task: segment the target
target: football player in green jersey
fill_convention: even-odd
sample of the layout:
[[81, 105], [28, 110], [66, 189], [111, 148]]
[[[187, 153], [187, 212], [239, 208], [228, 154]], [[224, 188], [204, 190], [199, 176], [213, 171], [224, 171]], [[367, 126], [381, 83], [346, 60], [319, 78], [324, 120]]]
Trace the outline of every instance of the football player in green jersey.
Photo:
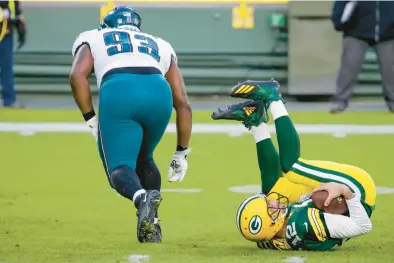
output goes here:
[[[376, 189], [374, 182], [367, 172], [355, 166], [333, 162], [314, 160], [306, 160], [300, 157], [300, 146], [299, 137], [285, 107], [279, 91], [279, 83], [272, 81], [247, 81], [239, 84], [232, 89], [231, 96], [243, 98], [252, 100], [241, 103], [227, 106], [212, 114], [212, 118], [216, 120], [224, 119], [242, 121], [246, 128], [251, 129], [256, 145], [262, 184], [262, 193], [245, 199], [241, 204], [237, 213], [237, 226], [242, 235], [247, 239], [257, 243], [259, 248], [269, 248], [283, 250], [304, 250], [323, 251], [332, 249], [341, 245], [348, 239], [370, 232], [372, 228], [370, 217], [375, 207]], [[343, 196], [349, 211], [347, 215], [331, 214], [317, 209], [310, 198], [311, 191], [326, 190], [329, 194], [327, 205], [334, 197]], [[268, 116], [269, 111], [274, 118], [279, 148], [279, 154], [275, 149], [267, 126]]]

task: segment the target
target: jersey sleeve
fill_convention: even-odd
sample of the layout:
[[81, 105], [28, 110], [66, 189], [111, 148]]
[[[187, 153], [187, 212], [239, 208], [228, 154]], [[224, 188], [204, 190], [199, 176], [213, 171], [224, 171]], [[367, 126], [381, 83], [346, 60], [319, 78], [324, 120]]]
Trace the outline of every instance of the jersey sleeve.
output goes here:
[[170, 68], [172, 61], [173, 61], [177, 64], [178, 61], [177, 56], [173, 48], [170, 43], [160, 38], [158, 38], [160, 42], [160, 49], [161, 49], [160, 53], [162, 57], [160, 62], [164, 75], [167, 73]]
[[73, 57], [75, 56], [79, 49], [80, 48], [84, 45], [86, 44], [86, 45], [90, 46], [90, 42], [91, 42], [93, 38], [93, 34], [98, 30], [93, 30], [89, 31], [86, 31], [78, 35], [78, 36], [74, 42], [72, 49], [72, 53]]
[[171, 44], [168, 43], [168, 48], [171, 55], [171, 57], [176, 64], [178, 64], [178, 59], [175, 51], [171, 45]]
[[331, 238], [349, 238], [361, 235], [370, 232], [372, 228], [372, 224], [370, 219], [365, 209], [361, 203], [359, 195], [355, 195], [354, 199], [346, 200], [349, 211], [349, 217], [335, 214], [323, 213], [324, 218], [327, 230]]
[[326, 241], [329, 237], [329, 231], [325, 221], [324, 212], [321, 211], [315, 208], [308, 208], [307, 212], [308, 216], [308, 228], [311, 230], [306, 230], [320, 242]]

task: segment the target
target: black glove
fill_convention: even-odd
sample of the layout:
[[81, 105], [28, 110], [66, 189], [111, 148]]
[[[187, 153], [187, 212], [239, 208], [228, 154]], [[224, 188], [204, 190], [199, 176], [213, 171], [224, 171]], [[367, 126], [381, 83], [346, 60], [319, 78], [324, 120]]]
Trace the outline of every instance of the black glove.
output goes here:
[[25, 25], [23, 21], [18, 21], [17, 27], [18, 37], [18, 43], [17, 50], [18, 50], [25, 44], [26, 36], [26, 30]]

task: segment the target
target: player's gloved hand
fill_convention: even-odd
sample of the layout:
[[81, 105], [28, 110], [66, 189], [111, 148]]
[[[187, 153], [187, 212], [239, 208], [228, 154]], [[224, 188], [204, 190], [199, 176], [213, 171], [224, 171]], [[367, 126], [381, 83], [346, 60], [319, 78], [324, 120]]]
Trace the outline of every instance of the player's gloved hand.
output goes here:
[[176, 151], [169, 166], [168, 172], [168, 176], [169, 182], [176, 182], [176, 181], [180, 182], [184, 179], [188, 166], [187, 157], [188, 155], [191, 151], [191, 149], [187, 149], [180, 151]]
[[18, 39], [18, 43], [17, 50], [21, 49], [24, 44], [25, 44], [26, 40], [26, 27], [24, 21], [23, 16], [20, 16], [17, 21], [17, 27]]
[[257, 247], [261, 249], [265, 249], [284, 250], [291, 250], [291, 247], [290, 247], [285, 239], [274, 239], [267, 241], [263, 241], [257, 242]]
[[92, 134], [96, 141], [97, 141], [98, 137], [98, 118], [99, 117], [95, 116], [86, 121], [87, 124], [90, 129]]

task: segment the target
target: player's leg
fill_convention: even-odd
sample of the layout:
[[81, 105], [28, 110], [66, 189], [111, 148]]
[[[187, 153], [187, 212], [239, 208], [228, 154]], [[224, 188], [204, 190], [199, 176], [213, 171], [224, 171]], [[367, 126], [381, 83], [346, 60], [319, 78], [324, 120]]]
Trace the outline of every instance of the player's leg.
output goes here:
[[[141, 83], [145, 83], [144, 91], [140, 92], [141, 98], [139, 107], [135, 107], [136, 111], [133, 114], [136, 118], [143, 126], [143, 140], [137, 162], [137, 173], [145, 190], [155, 190], [160, 191], [161, 187], [161, 174], [154, 160], [154, 152], [156, 148], [163, 136], [170, 120], [172, 111], [172, 98], [171, 89], [167, 81], [160, 75], [150, 75], [148, 76], [141, 76]], [[161, 227], [159, 222], [158, 211], [155, 216], [155, 224], [156, 232], [153, 236], [154, 242], [160, 242], [162, 238]]]
[[143, 130], [140, 124], [134, 118], [132, 111], [136, 101], [135, 94], [138, 93], [138, 89], [131, 86], [137, 81], [131, 74], [118, 74], [112, 76], [103, 83], [100, 91], [99, 102], [99, 122], [102, 151], [108, 171], [110, 182], [113, 188], [121, 195], [133, 201], [138, 210], [137, 238], [141, 242], [151, 242], [152, 236], [154, 232], [154, 217], [161, 199], [159, 191], [145, 191], [140, 184], [140, 180], [136, 172], [136, 164], [143, 137]]
[[[263, 123], [256, 127], [252, 127], [252, 133], [256, 142], [257, 154], [261, 177], [262, 187], [262, 192], [265, 194], [274, 193], [278, 193], [288, 198], [289, 203], [294, 203], [299, 201], [301, 196], [310, 191], [311, 189], [303, 185], [294, 183], [285, 178], [282, 173], [279, 154], [278, 154], [270, 136], [267, 124]], [[278, 196], [273, 194], [272, 198], [276, 198]]]
[[100, 129], [99, 127], [98, 132], [98, 138], [97, 142], [98, 146], [99, 155], [102, 162], [103, 167], [105, 172], [107, 176], [108, 181], [111, 187], [116, 190], [112, 184], [111, 182], [109, 170], [107, 166], [107, 165], [104, 153], [103, 148], [101, 141], [102, 141]]
[[299, 136], [293, 124], [283, 103], [281, 100], [271, 102], [268, 108], [272, 115], [275, 122], [275, 125], [280, 155], [281, 167], [283, 172], [287, 173], [300, 156], [300, 141]]
[[309, 191], [309, 188], [302, 185], [297, 185], [282, 177], [282, 174], [279, 156], [274, 146], [270, 136], [268, 127], [266, 123], [263, 123], [267, 120], [262, 102], [256, 101], [245, 101], [247, 102], [227, 106], [220, 109], [212, 114], [212, 118], [215, 120], [219, 120], [223, 119], [230, 120], [242, 121], [246, 128], [251, 128], [252, 133], [256, 142], [256, 145], [258, 161], [261, 174], [262, 190], [264, 194], [275, 192], [288, 197], [291, 203], [299, 201], [301, 195]]
[[[280, 169], [285, 173], [291, 170], [294, 163], [296, 163], [300, 155], [300, 141], [298, 135], [283, 103], [279, 90], [279, 83], [273, 80], [268, 81], [248, 81], [241, 83], [234, 87], [230, 95], [233, 97], [237, 97], [256, 100], [255, 103], [259, 102], [263, 104], [265, 109], [269, 110], [274, 118], [279, 148]], [[281, 178], [271, 191], [278, 192], [288, 197], [291, 203], [299, 201], [300, 197], [312, 190], [308, 185], [304, 185], [297, 182], [292, 182], [285, 178]]]
[[141, 145], [140, 152], [138, 157], [137, 168], [142, 173], [138, 173], [144, 185], [147, 189], [151, 189], [160, 190], [161, 182], [160, 173], [153, 159], [154, 150], [162, 138], [170, 120], [172, 112], [172, 96], [171, 89], [168, 83], [161, 75], [155, 74], [156, 75], [139, 76], [141, 83], [144, 83], [145, 89], [140, 92], [141, 99], [136, 104], [132, 111], [135, 118], [143, 126], [143, 141]]
[[300, 156], [300, 142], [299, 137], [284, 105], [279, 89], [280, 85], [274, 79], [269, 81], [246, 81], [235, 86], [232, 90], [230, 96], [251, 99], [262, 102], [266, 110], [270, 111], [274, 119], [276, 129], [279, 148], [281, 168], [284, 173], [288, 172]]
[[251, 129], [254, 138], [256, 143], [257, 156], [261, 177], [262, 193], [267, 194], [282, 175], [280, 165], [279, 156], [272, 141], [267, 124], [266, 125], [267, 117], [262, 102], [246, 101], [247, 102], [227, 106], [219, 109], [211, 115], [214, 120], [219, 120], [223, 119], [230, 120], [242, 121], [246, 128]]
[[138, 207], [137, 197], [141, 194], [146, 192], [142, 187], [138, 176], [135, 171], [137, 158], [142, 139], [142, 126], [130, 118], [116, 113], [119, 110], [113, 110], [106, 108], [108, 107], [107, 103], [100, 100], [99, 123], [100, 142], [99, 143], [100, 151], [107, 174], [111, 185], [119, 194], [135, 203], [136, 207]]
[[171, 90], [167, 81], [161, 76], [161, 75], [157, 75], [139, 76], [140, 82], [145, 84], [144, 90], [139, 93], [141, 97], [132, 109], [132, 113], [138, 122], [142, 124], [143, 128], [143, 138], [137, 162], [137, 172], [145, 189], [160, 191], [161, 183], [161, 176], [153, 158], [153, 154], [156, 147], [164, 134], [171, 117], [172, 109], [172, 97]]
[[361, 201], [368, 214], [371, 215], [373, 210], [374, 210], [376, 198], [376, 188], [374, 182], [368, 173], [361, 169], [355, 166], [327, 161], [311, 160], [307, 160], [300, 158], [293, 166], [290, 172], [285, 175], [289, 180], [301, 182], [314, 188], [322, 183], [335, 182], [347, 185], [351, 190], [351, 191], [360, 195]]
[[13, 58], [13, 35], [6, 35], [0, 43], [0, 88], [4, 106], [13, 106], [16, 102], [16, 94], [14, 86]]
[[273, 143], [269, 131], [267, 123], [261, 123], [259, 126], [251, 128], [252, 133], [256, 143], [257, 156], [260, 172], [261, 177], [262, 193], [267, 194], [274, 186], [282, 175], [280, 164], [279, 156], [277, 151]]

